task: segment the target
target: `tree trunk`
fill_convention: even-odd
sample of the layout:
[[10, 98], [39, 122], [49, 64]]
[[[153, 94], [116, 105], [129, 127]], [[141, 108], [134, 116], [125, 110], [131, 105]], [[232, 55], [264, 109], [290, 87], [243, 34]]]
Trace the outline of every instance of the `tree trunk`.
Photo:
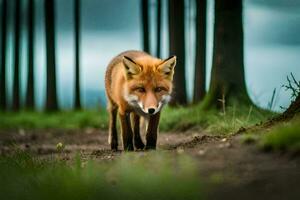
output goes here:
[[242, 12], [242, 0], [215, 0], [215, 13], [214, 36], [213, 63], [211, 75], [210, 89], [204, 101], [204, 107], [209, 107], [213, 106], [222, 107], [229, 105], [233, 102], [238, 102], [244, 104], [250, 104], [251, 101], [247, 93], [244, 74], [244, 54], [243, 35]]
[[170, 55], [177, 55], [177, 63], [175, 69], [174, 79], [175, 89], [173, 97], [171, 101], [171, 105], [183, 105], [187, 103], [186, 92], [185, 68], [185, 40], [184, 27], [185, 29], [184, 22], [184, 0], [169, 0], [169, 35]]
[[161, 22], [162, 18], [161, 16], [162, 12], [162, 8], [161, 4], [162, 4], [161, 0], [157, 0], [157, 44], [156, 48], [157, 46], [156, 54], [157, 52], [157, 57], [160, 58], [161, 54]]
[[196, 0], [196, 54], [195, 72], [194, 85], [194, 89], [193, 102], [196, 103], [200, 101], [204, 98], [206, 91], [206, 37], [206, 19], [207, 1], [205, 0]]
[[142, 10], [142, 17], [143, 35], [143, 50], [148, 53], [150, 53], [150, 42], [149, 25], [149, 1], [147, 0], [141, 0], [142, 2], [142, 6], [141, 4]]
[[75, 0], [74, 7], [74, 13], [75, 35], [75, 109], [81, 109], [80, 92], [80, 51], [80, 0]]
[[34, 13], [35, 11], [34, 0], [29, 0], [28, 3], [28, 65], [27, 84], [26, 104], [26, 108], [29, 109], [34, 109], [34, 103], [35, 105], [34, 97], [35, 99], [34, 90]]
[[20, 0], [16, 0], [15, 3], [15, 34], [14, 53], [14, 70], [13, 89], [13, 103], [12, 107], [13, 111], [18, 111], [20, 108], [20, 77], [19, 60], [20, 54], [19, 56], [20, 48], [20, 5]]
[[6, 92], [6, 56], [7, 42], [6, 44], [7, 36], [7, 16], [8, 18], [7, 10], [8, 6], [7, 5], [7, 0], [3, 0], [2, 3], [2, 37], [1, 42], [2, 40], [1, 52], [1, 56], [0, 83], [0, 109], [1, 111], [5, 111], [7, 107]]
[[46, 0], [45, 3], [45, 17], [46, 39], [46, 58], [47, 72], [46, 105], [46, 110], [49, 111], [54, 111], [58, 110], [56, 87], [56, 81], [55, 50], [55, 25], [54, 0]]

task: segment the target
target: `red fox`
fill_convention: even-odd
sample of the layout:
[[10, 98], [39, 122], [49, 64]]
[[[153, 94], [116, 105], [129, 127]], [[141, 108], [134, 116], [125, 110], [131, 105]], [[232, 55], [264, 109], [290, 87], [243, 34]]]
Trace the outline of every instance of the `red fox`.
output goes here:
[[[108, 111], [110, 115], [109, 124], [109, 136], [108, 140], [112, 150], [118, 150], [118, 141], [116, 121], [118, 113], [120, 121], [123, 145], [124, 150], [131, 151], [135, 149], [156, 149], [157, 135], [161, 108], [170, 101], [173, 84], [172, 82], [174, 73], [174, 68], [176, 64], [176, 55], [164, 60], [154, 57], [142, 51], [126, 51], [113, 58], [109, 65], [108, 65], [105, 77], [105, 85], [108, 102]], [[140, 135], [140, 118], [142, 117], [147, 118], [149, 122], [146, 132], [146, 147], [144, 144]], [[133, 128], [132, 130], [131, 124], [133, 124]]]

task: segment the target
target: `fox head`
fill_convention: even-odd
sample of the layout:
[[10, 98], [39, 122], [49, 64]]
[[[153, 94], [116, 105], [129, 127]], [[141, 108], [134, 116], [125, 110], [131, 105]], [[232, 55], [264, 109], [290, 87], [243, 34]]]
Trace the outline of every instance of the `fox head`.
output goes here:
[[147, 115], [153, 115], [159, 112], [164, 105], [170, 101], [173, 84], [172, 83], [174, 72], [174, 68], [176, 64], [176, 56], [173, 56], [167, 59], [163, 60], [152, 58], [148, 58], [132, 60], [131, 58], [124, 56], [123, 59], [124, 70], [126, 82], [125, 81], [124, 96], [126, 101], [137, 110], [142, 112], [142, 114]]

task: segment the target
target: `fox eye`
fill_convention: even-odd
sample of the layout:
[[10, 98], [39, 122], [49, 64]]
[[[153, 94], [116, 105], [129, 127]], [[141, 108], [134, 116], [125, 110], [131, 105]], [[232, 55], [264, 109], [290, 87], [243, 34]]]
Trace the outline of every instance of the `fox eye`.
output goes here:
[[161, 92], [162, 90], [166, 90], [162, 87], [156, 87], [155, 90], [155, 92]]
[[136, 87], [136, 91], [140, 93], [145, 93], [145, 88], [141, 87], [137, 88]]

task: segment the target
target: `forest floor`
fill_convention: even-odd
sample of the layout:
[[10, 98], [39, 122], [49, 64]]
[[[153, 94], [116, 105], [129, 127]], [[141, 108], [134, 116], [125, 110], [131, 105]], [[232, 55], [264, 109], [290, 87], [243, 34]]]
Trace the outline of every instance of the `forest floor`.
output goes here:
[[[206, 189], [205, 194], [206, 199], [300, 199], [300, 157], [292, 153], [268, 152], [262, 151], [255, 143], [243, 144], [243, 134], [238, 134], [223, 136], [205, 133], [205, 131], [197, 131], [189, 130], [182, 133], [176, 132], [165, 132], [159, 134], [158, 143], [158, 149], [156, 152], [164, 154], [168, 157], [177, 157], [183, 155], [189, 156], [196, 165], [199, 172], [199, 178]], [[32, 130], [0, 131], [0, 153], [7, 155], [11, 153], [17, 148], [43, 159], [53, 158], [63, 160], [67, 162], [73, 162], [76, 156], [80, 155], [80, 160], [92, 160], [98, 163], [104, 163], [121, 159], [126, 154], [134, 154], [142, 156], [146, 154], [153, 154], [153, 151], [148, 152], [142, 151], [127, 153], [121, 151], [115, 152], [110, 151], [107, 141], [107, 131], [91, 128], [69, 131], [52, 129]], [[60, 151], [57, 146], [60, 142], [64, 146]], [[156, 162], [152, 164], [156, 167]]]

